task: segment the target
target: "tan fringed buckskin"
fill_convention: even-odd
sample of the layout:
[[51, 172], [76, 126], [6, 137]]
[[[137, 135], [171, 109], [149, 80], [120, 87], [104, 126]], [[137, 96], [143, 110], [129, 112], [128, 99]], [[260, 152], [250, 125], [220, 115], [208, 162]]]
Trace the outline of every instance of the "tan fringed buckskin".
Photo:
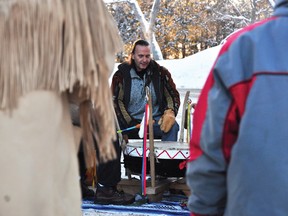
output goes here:
[[80, 117], [83, 128], [83, 137], [86, 144], [84, 148], [87, 166], [92, 167], [97, 164], [94, 148], [93, 136], [95, 136], [100, 153], [100, 160], [106, 161], [116, 157], [112, 142], [116, 138], [115, 131], [115, 121], [113, 115], [112, 98], [108, 81], [114, 66], [114, 53], [123, 47], [115, 24], [111, 15], [107, 11], [103, 2], [98, 0], [0, 0], [0, 39], [1, 43], [0, 60], [0, 109], [5, 110], [12, 110], [17, 107], [17, 102], [20, 97], [32, 91], [39, 90], [50, 90], [62, 93], [67, 91], [71, 93], [75, 84], [79, 82], [79, 87], [91, 102], [84, 101], [81, 105]]

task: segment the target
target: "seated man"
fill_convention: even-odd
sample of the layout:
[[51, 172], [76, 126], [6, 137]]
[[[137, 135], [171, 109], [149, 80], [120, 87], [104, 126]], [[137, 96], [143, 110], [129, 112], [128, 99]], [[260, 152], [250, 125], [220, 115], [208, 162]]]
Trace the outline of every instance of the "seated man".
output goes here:
[[[147, 85], [151, 92], [153, 112], [153, 121], [154, 119], [153, 129], [154, 137], [162, 140], [163, 141], [177, 141], [177, 137], [179, 129], [179, 125], [175, 120], [180, 104], [180, 97], [170, 73], [167, 69], [161, 66], [155, 61], [151, 59], [151, 53], [149, 43], [144, 40], [138, 40], [134, 43], [130, 57], [130, 61], [120, 64], [112, 79], [112, 91], [115, 110], [121, 129], [129, 128], [138, 124], [141, 122], [145, 110], [146, 98], [146, 93], [145, 89]], [[128, 135], [128, 138], [139, 138], [138, 133], [139, 129], [123, 132], [123, 135]]]
[[[159, 65], [156, 61], [152, 60], [151, 55], [150, 47], [148, 42], [144, 40], [137, 40], [133, 46], [129, 62], [127, 62], [120, 64], [112, 79], [112, 91], [115, 111], [121, 129], [129, 128], [137, 125], [142, 121], [145, 110], [146, 100], [146, 86], [149, 87], [152, 103], [153, 133], [155, 138], [164, 141], [177, 141], [178, 136], [179, 126], [175, 119], [180, 105], [180, 97], [170, 73], [167, 69]], [[134, 173], [141, 173], [142, 165], [142, 158], [131, 158], [124, 155], [125, 167], [130, 169]], [[128, 139], [139, 139], [138, 130], [140, 129], [136, 128], [132, 130], [123, 131], [123, 137], [128, 143]], [[147, 166], [147, 172], [149, 172], [149, 168]], [[164, 163], [165, 166], [169, 164]], [[161, 175], [161, 173], [155, 173]]]
[[[155, 138], [160, 138], [164, 141], [177, 141], [177, 137], [179, 129], [179, 125], [175, 120], [180, 104], [180, 97], [169, 71], [151, 59], [149, 43], [144, 40], [139, 40], [135, 42], [131, 53], [130, 62], [119, 65], [118, 70], [114, 75], [112, 81], [112, 91], [114, 98], [114, 105], [118, 121], [122, 129], [139, 124], [142, 120], [145, 108], [146, 98], [145, 86], [149, 86], [151, 92], [153, 111], [153, 118], [155, 122], [153, 126], [153, 131]], [[128, 204], [134, 201], [134, 197], [128, 194], [120, 193], [117, 191], [116, 187], [121, 178], [121, 169], [120, 158], [121, 149], [118, 141], [113, 143], [119, 156], [116, 160], [101, 165], [97, 167], [97, 174], [98, 182], [94, 202], [100, 204]], [[138, 133], [138, 128], [122, 134], [129, 138], [139, 138]]]

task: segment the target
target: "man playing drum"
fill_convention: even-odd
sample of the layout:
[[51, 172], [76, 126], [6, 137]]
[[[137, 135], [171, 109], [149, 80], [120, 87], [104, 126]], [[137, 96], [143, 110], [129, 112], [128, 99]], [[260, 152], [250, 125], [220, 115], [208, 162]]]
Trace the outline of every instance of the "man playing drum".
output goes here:
[[[177, 141], [179, 126], [175, 119], [180, 105], [180, 97], [170, 73], [167, 69], [161, 66], [155, 61], [151, 59], [151, 55], [150, 46], [148, 42], [144, 40], [137, 40], [133, 45], [130, 57], [130, 61], [120, 64], [112, 80], [112, 91], [115, 111], [121, 129], [132, 127], [138, 125], [141, 121], [145, 112], [146, 96], [146, 86], [148, 86], [151, 92], [153, 112], [153, 121], [154, 119], [153, 129], [154, 137], [163, 141]], [[119, 175], [120, 169], [120, 159], [109, 163], [105, 166], [103, 163], [101, 166], [101, 172], [97, 173], [102, 176], [100, 173], [105, 172], [106, 174], [105, 178], [100, 181], [101, 185], [97, 184], [97, 189], [95, 201], [96, 203], [107, 197], [104, 193], [98, 193], [107, 185], [111, 185], [113, 180], [115, 186], [120, 180]], [[130, 139], [139, 139], [138, 129], [122, 132], [127, 142]], [[115, 170], [115, 167], [118, 168], [119, 172], [113, 172], [110, 170]], [[114, 147], [120, 148], [119, 144]], [[109, 180], [109, 184], [105, 183]]]
[[[146, 86], [150, 87], [152, 101], [153, 113], [153, 120], [155, 120], [153, 127], [154, 136], [164, 141], [177, 141], [177, 137], [179, 126], [175, 120], [180, 104], [180, 97], [170, 73], [167, 69], [160, 65], [155, 61], [151, 59], [151, 53], [149, 43], [144, 40], [137, 40], [133, 46], [129, 62], [122, 63], [118, 66], [118, 70], [114, 75], [112, 81], [112, 89], [114, 105], [118, 121], [122, 129], [134, 126], [140, 123], [143, 117], [145, 111], [146, 97]], [[128, 135], [128, 138], [139, 139], [138, 133], [138, 129], [135, 130], [127, 131], [122, 134]]]

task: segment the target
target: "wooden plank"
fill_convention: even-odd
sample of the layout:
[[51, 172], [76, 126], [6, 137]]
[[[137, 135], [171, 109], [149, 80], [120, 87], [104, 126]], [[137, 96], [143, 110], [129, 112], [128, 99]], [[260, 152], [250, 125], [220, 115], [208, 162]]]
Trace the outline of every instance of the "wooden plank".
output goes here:
[[169, 180], [165, 179], [166, 180], [162, 180], [156, 183], [155, 187], [150, 186], [150, 188], [148, 185], [147, 190], [147, 194], [154, 194], [163, 193], [164, 191], [169, 189], [169, 186], [171, 182]]
[[170, 183], [172, 184], [169, 185], [169, 189], [176, 190], [174, 191], [179, 191], [183, 192], [186, 196], [190, 196], [191, 192], [190, 189], [186, 183], [186, 182], [185, 178], [181, 179], [180, 179], [176, 181]]
[[118, 183], [117, 188], [120, 191], [124, 191], [126, 193], [136, 195], [134, 194], [141, 193], [141, 181], [137, 179], [123, 179]]
[[[146, 186], [147, 191], [146, 191], [148, 199], [151, 202], [157, 202], [161, 201], [164, 192], [168, 190], [169, 190], [169, 186], [171, 182], [170, 180], [165, 179], [163, 180], [157, 181], [155, 187], [153, 187], [151, 186], [151, 182], [147, 182], [147, 188]], [[126, 193], [133, 194], [133, 195], [141, 193], [141, 181], [137, 179], [123, 179], [118, 183], [117, 188], [119, 191], [123, 191]]]
[[150, 151], [149, 155], [150, 161], [150, 167], [151, 183], [152, 187], [154, 187], [156, 186], [155, 179], [156, 174], [155, 173], [155, 159], [154, 144], [154, 140], [153, 123], [153, 116], [152, 108], [153, 110], [152, 104], [152, 100], [151, 95], [148, 88], [147, 94], [148, 94], [149, 113], [149, 145]]
[[185, 120], [186, 106], [190, 93], [190, 91], [187, 91], [184, 98], [182, 110], [182, 117], [180, 129], [180, 135], [179, 142], [182, 143], [183, 143], [184, 139], [184, 128]]

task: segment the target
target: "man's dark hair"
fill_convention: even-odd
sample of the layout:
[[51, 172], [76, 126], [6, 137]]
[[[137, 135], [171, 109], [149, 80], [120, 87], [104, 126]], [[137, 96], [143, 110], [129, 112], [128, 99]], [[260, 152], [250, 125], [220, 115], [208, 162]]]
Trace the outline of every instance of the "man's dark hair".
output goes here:
[[132, 53], [136, 52], [135, 51], [135, 49], [137, 45], [144, 46], [149, 46], [150, 45], [149, 42], [145, 41], [147, 40], [140, 39], [136, 41], [133, 43], [131, 54]]

